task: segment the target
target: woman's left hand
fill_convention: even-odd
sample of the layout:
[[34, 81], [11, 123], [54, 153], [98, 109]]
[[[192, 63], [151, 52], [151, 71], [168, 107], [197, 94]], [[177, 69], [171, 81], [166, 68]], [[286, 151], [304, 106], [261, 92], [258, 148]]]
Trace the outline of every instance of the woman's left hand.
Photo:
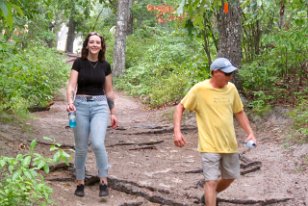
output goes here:
[[115, 114], [111, 114], [111, 127], [114, 129], [118, 127], [118, 122], [117, 118]]

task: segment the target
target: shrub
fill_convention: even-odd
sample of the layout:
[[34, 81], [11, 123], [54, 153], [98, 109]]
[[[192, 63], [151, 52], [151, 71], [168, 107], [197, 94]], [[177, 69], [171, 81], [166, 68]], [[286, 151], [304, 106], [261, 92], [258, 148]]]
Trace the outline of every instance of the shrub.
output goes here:
[[0, 61], [0, 112], [6, 111], [17, 114], [26, 113], [28, 108], [36, 106], [43, 107], [47, 106], [51, 101], [55, 92], [66, 82], [68, 71], [67, 65], [65, 63], [63, 58], [54, 50], [40, 46], [34, 45], [28, 49], [18, 51], [9, 43], [0, 41], [0, 50], [1, 54]]
[[66, 152], [59, 148], [59, 145], [56, 144], [51, 147], [51, 151], [55, 152], [52, 158], [47, 158], [39, 154], [34, 151], [37, 144], [37, 140], [33, 140], [30, 145], [29, 153], [23, 154], [19, 154], [15, 157], [0, 156], [0, 206], [25, 205], [23, 206], [32, 205], [42, 205], [40, 206], [49, 205], [52, 203], [51, 198], [52, 189], [45, 183], [44, 178], [40, 171], [43, 170], [46, 174], [49, 173], [49, 164], [63, 161], [67, 163], [70, 156]]
[[152, 107], [157, 107], [166, 104], [175, 102], [181, 99], [193, 84], [206, 78], [208, 74], [205, 68], [205, 61], [202, 49], [197, 41], [192, 43], [190, 38], [184, 38], [180, 32], [163, 32], [156, 27], [154, 34], [158, 34], [142, 42], [147, 42], [147, 44], [141, 43], [136, 37], [132, 37], [129, 45], [127, 54], [131, 54], [128, 59], [127, 65], [130, 66], [122, 77], [116, 80], [115, 86], [119, 89], [125, 90], [132, 95], [138, 96]]

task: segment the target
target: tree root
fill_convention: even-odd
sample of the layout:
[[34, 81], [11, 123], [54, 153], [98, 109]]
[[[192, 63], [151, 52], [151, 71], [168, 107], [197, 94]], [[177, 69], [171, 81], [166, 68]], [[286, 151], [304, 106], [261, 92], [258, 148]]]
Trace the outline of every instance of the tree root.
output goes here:
[[[119, 129], [116, 130], [128, 131], [128, 132], [124, 133], [127, 135], [137, 135], [154, 134], [160, 134], [169, 133], [173, 133], [173, 127], [171, 126], [141, 126], [139, 127], [134, 127], [135, 129], [133, 130], [137, 130], [139, 129], [142, 131], [133, 132], [129, 132], [129, 130], [131, 128], [126, 128], [122, 127]], [[183, 126], [181, 129], [181, 131], [186, 131], [197, 130], [197, 128], [193, 126]]]
[[125, 203], [118, 206], [139, 206], [143, 204], [143, 202], [133, 202], [131, 203]]
[[157, 141], [150, 142], [136, 143], [124, 143], [126, 142], [122, 143], [119, 143], [107, 146], [108, 147], [123, 146], [128, 146], [133, 145], [140, 146], [149, 145], [153, 145], [160, 144], [164, 142], [164, 140], [161, 140]]
[[231, 200], [229, 199], [217, 198], [217, 202], [223, 202], [230, 203], [238, 205], [238, 204], [242, 204], [246, 205], [251, 204], [256, 204], [267, 205], [275, 203], [279, 203], [286, 202], [293, 199], [294, 198], [289, 198], [273, 199], [257, 200], [247, 200], [235, 199]]
[[154, 146], [144, 146], [146, 147], [142, 147], [132, 148], [128, 150], [156, 150], [158, 149]]
[[[199, 197], [195, 197], [183, 194], [186, 196], [186, 202], [177, 202], [178, 197], [175, 196], [177, 195], [172, 193], [168, 190], [160, 189], [148, 186], [144, 186], [132, 181], [123, 180], [112, 177], [108, 177], [108, 184], [112, 189], [132, 195], [140, 196], [151, 202], [160, 204], [164, 205], [181, 206], [186, 206], [188, 202], [199, 204], [201, 202]], [[270, 199], [260, 200], [250, 200], [234, 199], [230, 199], [218, 198], [216, 202], [224, 202], [233, 204], [238, 205], [240, 204], [245, 205], [256, 204], [267, 205], [269, 204], [287, 202], [293, 198]], [[96, 184], [100, 181], [98, 176], [92, 175], [87, 173], [85, 180], [85, 185], [90, 186]], [[46, 178], [47, 181], [57, 181], [66, 182], [75, 180], [73, 173], [69, 173], [72, 175], [70, 177], [66, 177], [58, 178], [60, 177], [52, 178]], [[61, 169], [73, 171], [72, 164], [68, 165], [58, 164], [60, 165], [55, 165], [51, 171], [55, 171]], [[122, 204], [122, 206], [135, 206], [142, 205], [142, 202], [134, 202]], [[201, 181], [200, 180], [198, 184], [202, 185]], [[199, 170], [195, 170], [194, 172], [201, 171]]]
[[[58, 147], [62, 149], [73, 149], [73, 150], [76, 148], [72, 145], [64, 144], [60, 144]], [[40, 144], [49, 146], [54, 145], [54, 143], [46, 142], [39, 140], [37, 140], [37, 143]], [[32, 139], [27, 141], [31, 143], [32, 141]]]

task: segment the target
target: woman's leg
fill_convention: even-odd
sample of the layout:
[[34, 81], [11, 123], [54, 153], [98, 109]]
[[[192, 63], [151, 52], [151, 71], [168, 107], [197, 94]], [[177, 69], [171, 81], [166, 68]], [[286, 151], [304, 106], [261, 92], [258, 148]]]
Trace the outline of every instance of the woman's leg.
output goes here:
[[105, 139], [107, 127], [109, 116], [109, 112], [107, 102], [103, 101], [99, 101], [95, 106], [96, 107], [92, 107], [91, 116], [92, 117], [91, 122], [91, 138], [92, 148], [95, 154], [96, 158], [96, 163], [98, 171], [98, 175], [102, 182], [103, 180], [106, 185], [107, 183], [108, 170], [109, 166], [108, 161], [108, 157], [105, 146]]
[[76, 126], [74, 130], [75, 146], [75, 167], [76, 177], [77, 183], [84, 184], [85, 174], [85, 164], [87, 155], [90, 126], [89, 106], [88, 106], [86, 102], [81, 102], [83, 103], [76, 103], [76, 109], [77, 107], [76, 116]]

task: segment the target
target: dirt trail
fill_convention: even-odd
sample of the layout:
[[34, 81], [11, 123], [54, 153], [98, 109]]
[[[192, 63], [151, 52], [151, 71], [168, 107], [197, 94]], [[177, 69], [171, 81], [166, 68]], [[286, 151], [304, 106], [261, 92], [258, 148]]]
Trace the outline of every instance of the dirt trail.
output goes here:
[[[169, 107], [159, 110], [151, 111], [135, 99], [127, 96], [117, 91], [116, 107], [120, 126], [118, 130], [108, 130], [108, 135], [106, 139], [106, 145], [110, 162], [110, 195], [106, 198], [98, 198], [98, 183], [86, 187], [86, 196], [82, 198], [75, 197], [73, 193], [75, 186], [72, 180], [72, 172], [63, 170], [57, 171], [50, 174], [46, 178], [54, 190], [53, 198], [57, 205], [73, 206], [80, 205], [94, 206], [101, 205], [115, 206], [134, 205], [150, 206], [161, 205], [200, 205], [199, 198], [202, 194], [201, 184], [202, 176], [199, 155], [196, 150], [197, 140], [197, 132], [194, 126], [194, 119], [188, 114], [182, 126], [186, 128], [184, 132], [188, 142], [187, 146], [181, 149], [174, 147], [172, 137], [172, 120], [173, 108]], [[259, 138], [257, 148], [245, 154], [245, 158], [262, 163], [261, 169], [245, 174], [224, 192], [219, 194], [219, 206], [244, 205], [271, 205], [275, 206], [282, 205], [295, 206], [308, 205], [308, 189], [307, 162], [308, 145], [285, 147], [281, 144], [283, 137], [287, 135], [286, 125], [289, 123], [282, 117], [274, 115], [264, 123], [253, 125]], [[49, 111], [37, 112], [33, 114], [35, 118], [28, 122], [29, 128], [26, 134], [21, 130], [11, 126], [1, 125], [0, 133], [2, 144], [6, 144], [6, 149], [14, 148], [17, 153], [20, 136], [26, 139], [36, 138], [43, 141], [42, 137], [47, 136], [55, 139], [59, 143], [73, 146], [73, 134], [71, 130], [64, 128], [67, 124], [67, 114], [65, 110], [64, 94], [60, 94], [55, 100], [55, 103]], [[96, 175], [94, 152], [89, 149], [87, 164], [88, 175]], [[48, 146], [40, 145], [39, 149], [41, 153], [48, 154]], [[237, 129], [238, 136], [244, 138], [241, 130]], [[54, 181], [60, 177], [63, 181]]]
[[[85, 205], [90, 206], [106, 205], [111, 206], [135, 206], [140, 205], [144, 206], [167, 205], [200, 205], [199, 198], [202, 194], [201, 184], [202, 177], [199, 154], [196, 149], [197, 143], [197, 133], [193, 116], [188, 114], [183, 124], [188, 145], [183, 148], [177, 148], [173, 145], [172, 134], [172, 121], [173, 107], [169, 107], [159, 110], [151, 111], [135, 99], [127, 96], [117, 91], [116, 107], [120, 126], [118, 130], [108, 129], [108, 135], [106, 139], [106, 147], [108, 152], [110, 164], [110, 195], [106, 198], [98, 198], [98, 183], [86, 187], [86, 196], [82, 198], [74, 197], [73, 192], [75, 188], [71, 170], [61, 170], [54, 172], [47, 176], [48, 182], [54, 189], [53, 197], [56, 205], [75, 206]], [[219, 194], [219, 206], [249, 205], [296, 206], [308, 205], [308, 171], [307, 164], [308, 145], [294, 146], [283, 145], [283, 140], [288, 134], [288, 122], [283, 116], [275, 114], [269, 117], [262, 123], [258, 122], [253, 125], [258, 139], [258, 147], [244, 155], [255, 162], [262, 162], [261, 169], [245, 174], [224, 192]], [[29, 127], [22, 129], [11, 125], [1, 124], [0, 129], [0, 155], [15, 155], [18, 151], [18, 145], [22, 142], [35, 138], [43, 141], [42, 137], [47, 136], [53, 138], [59, 143], [73, 146], [73, 134], [71, 129], [66, 129], [67, 121], [67, 115], [65, 111], [64, 91], [56, 97], [54, 105], [47, 111], [33, 113], [34, 119], [28, 122]], [[94, 152], [89, 149], [87, 164], [87, 171], [89, 175], [96, 175]], [[40, 145], [38, 149], [42, 153], [48, 155], [49, 146]], [[244, 138], [242, 131], [237, 129], [238, 138]], [[60, 177], [62, 181], [55, 180]]]

